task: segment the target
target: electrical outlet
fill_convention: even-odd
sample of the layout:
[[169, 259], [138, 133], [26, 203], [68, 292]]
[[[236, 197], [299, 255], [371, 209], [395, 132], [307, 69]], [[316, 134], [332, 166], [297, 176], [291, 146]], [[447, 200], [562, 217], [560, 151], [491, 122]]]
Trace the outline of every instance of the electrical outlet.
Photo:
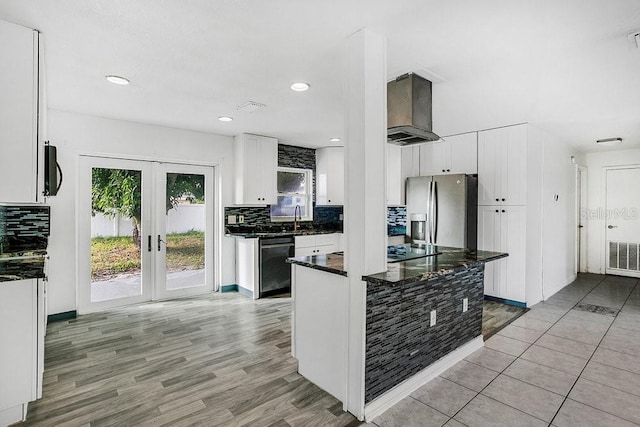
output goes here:
[[468, 298], [464, 298], [462, 302], [463, 307], [462, 310], [463, 312], [467, 312], [468, 310]]
[[243, 215], [239, 215], [237, 216], [238, 220], [237, 220], [240, 224], [244, 223], [244, 217]]
[[230, 224], [236, 224], [236, 215], [228, 215], [227, 218], [227, 223]]
[[436, 310], [432, 310], [430, 313], [430, 326], [432, 327], [436, 325]]

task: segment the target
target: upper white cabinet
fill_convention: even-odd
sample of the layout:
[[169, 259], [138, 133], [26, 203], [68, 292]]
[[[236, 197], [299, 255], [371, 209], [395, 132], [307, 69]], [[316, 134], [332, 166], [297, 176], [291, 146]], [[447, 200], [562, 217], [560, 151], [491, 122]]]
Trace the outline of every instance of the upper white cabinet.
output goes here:
[[402, 147], [392, 144], [387, 144], [387, 205], [400, 205], [404, 203], [404, 181], [402, 178]]
[[316, 205], [344, 205], [344, 151], [343, 147], [328, 147], [316, 149]]
[[0, 201], [9, 202], [38, 202], [38, 167], [37, 114], [39, 93], [38, 88], [38, 33], [30, 29], [0, 20], [0, 91], [2, 98], [0, 105], [0, 145], [2, 152], [0, 156], [0, 181], [6, 184], [0, 186]]
[[405, 184], [408, 177], [420, 176], [420, 146], [414, 146], [402, 147], [392, 144], [387, 144], [387, 205], [405, 205]]
[[277, 158], [278, 152], [277, 139], [269, 137], [247, 134], [235, 137], [234, 146], [235, 170], [235, 204], [250, 205], [265, 205], [277, 203]]
[[527, 198], [527, 187], [526, 183], [527, 169], [527, 125], [523, 124], [478, 132], [478, 174], [479, 184], [478, 205], [487, 205], [502, 204], [509, 205], [525, 205]]
[[468, 133], [445, 137], [443, 142], [424, 144], [420, 146], [420, 175], [425, 176], [447, 174], [474, 174], [478, 172], [478, 132]]

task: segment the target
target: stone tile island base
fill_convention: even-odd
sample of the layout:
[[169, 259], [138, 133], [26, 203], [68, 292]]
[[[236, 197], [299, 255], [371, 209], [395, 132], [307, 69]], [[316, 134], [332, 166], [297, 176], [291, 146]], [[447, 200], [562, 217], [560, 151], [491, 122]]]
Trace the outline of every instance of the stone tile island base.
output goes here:
[[[365, 405], [459, 348], [481, 336], [482, 322], [484, 262], [470, 267], [456, 270], [451, 273], [426, 280], [392, 286], [367, 281], [366, 320], [365, 397]], [[430, 315], [435, 309], [436, 321], [434, 326], [430, 326]], [[467, 297], [468, 310], [463, 313], [463, 301]]]

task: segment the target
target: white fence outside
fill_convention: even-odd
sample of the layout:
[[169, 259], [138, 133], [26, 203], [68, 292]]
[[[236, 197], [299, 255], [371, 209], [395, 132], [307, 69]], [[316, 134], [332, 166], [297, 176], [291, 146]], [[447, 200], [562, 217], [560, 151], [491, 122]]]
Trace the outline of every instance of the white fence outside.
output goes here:
[[[204, 204], [180, 204], [168, 212], [167, 233], [181, 233], [193, 230], [200, 231], [205, 231], [205, 215], [206, 209]], [[91, 237], [105, 237], [128, 236], [132, 236], [132, 224], [131, 219], [121, 217], [117, 215], [113, 218], [109, 218], [101, 214], [96, 214], [91, 220]]]

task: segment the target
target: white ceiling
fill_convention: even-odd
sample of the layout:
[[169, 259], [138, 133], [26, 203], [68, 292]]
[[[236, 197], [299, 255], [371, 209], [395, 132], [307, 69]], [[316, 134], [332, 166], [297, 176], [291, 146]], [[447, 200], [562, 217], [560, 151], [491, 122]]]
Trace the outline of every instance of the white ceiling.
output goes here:
[[[595, 139], [621, 136], [625, 142], [613, 149], [640, 148], [640, 49], [628, 40], [627, 34], [640, 28], [640, 0], [487, 0], [438, 1], [434, 0], [268, 0], [1, 0], [0, 18], [39, 30], [44, 34], [49, 107], [56, 109], [228, 135], [250, 132], [277, 137], [285, 143], [314, 147], [330, 145], [329, 138], [343, 136], [342, 95], [345, 38], [364, 26], [387, 37], [389, 79], [410, 70], [434, 76], [434, 132], [446, 135], [522, 122], [535, 124], [584, 151], [596, 151]], [[268, 105], [252, 114], [236, 111], [237, 106], [251, 100]], [[103, 77], [108, 74], [123, 75], [133, 82], [128, 86], [111, 85]], [[311, 90], [299, 94], [288, 89], [293, 81], [310, 82]], [[232, 123], [221, 123], [216, 119], [223, 114], [235, 117]]]

